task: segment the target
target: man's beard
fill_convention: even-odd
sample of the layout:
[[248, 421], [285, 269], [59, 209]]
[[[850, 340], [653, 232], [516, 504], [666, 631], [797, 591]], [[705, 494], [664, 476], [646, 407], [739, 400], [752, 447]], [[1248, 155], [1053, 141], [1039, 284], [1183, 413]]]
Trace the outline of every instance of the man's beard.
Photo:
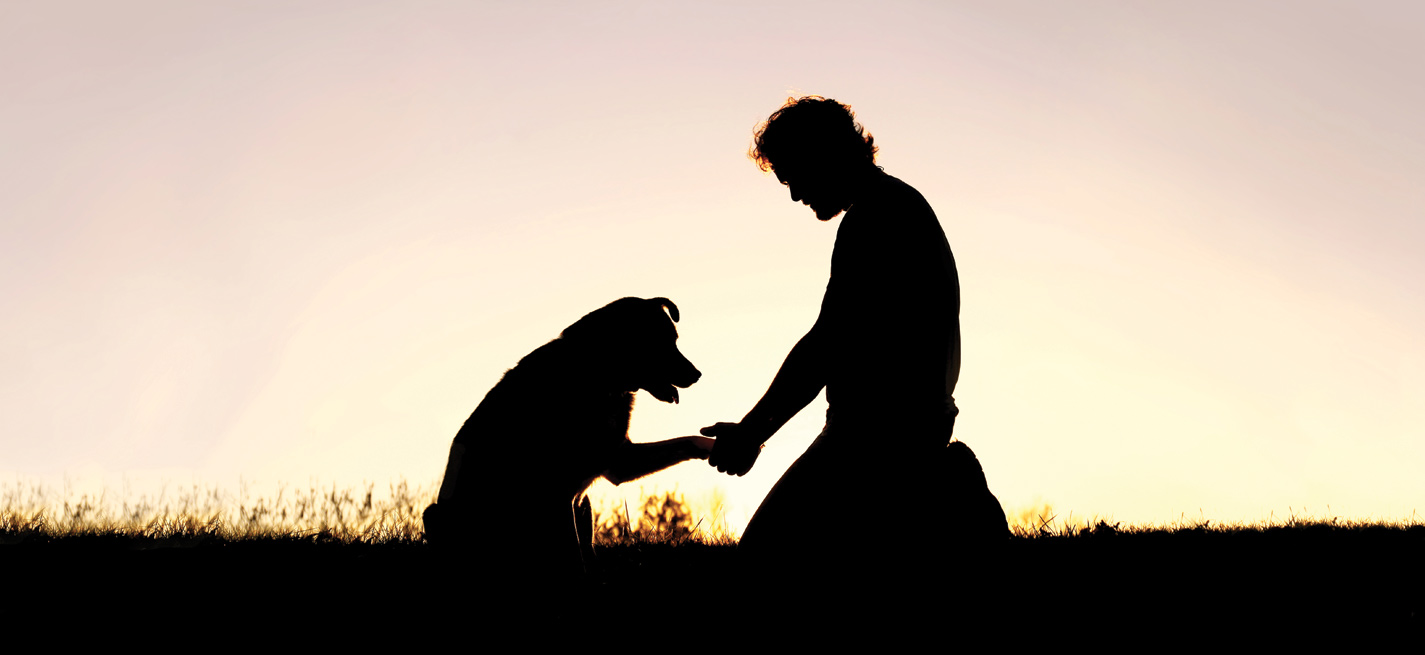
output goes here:
[[827, 205], [811, 205], [817, 219], [824, 222], [833, 219], [844, 211], [843, 208]]

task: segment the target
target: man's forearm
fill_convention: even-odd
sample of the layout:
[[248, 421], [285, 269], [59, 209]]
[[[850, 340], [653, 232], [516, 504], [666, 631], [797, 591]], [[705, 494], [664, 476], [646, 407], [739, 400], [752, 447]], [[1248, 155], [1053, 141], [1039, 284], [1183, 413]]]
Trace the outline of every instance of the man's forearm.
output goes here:
[[797, 344], [791, 351], [764, 396], [744, 418], [740, 425], [761, 444], [769, 438], [798, 412], [816, 398], [826, 383], [826, 357], [823, 332], [814, 326]]

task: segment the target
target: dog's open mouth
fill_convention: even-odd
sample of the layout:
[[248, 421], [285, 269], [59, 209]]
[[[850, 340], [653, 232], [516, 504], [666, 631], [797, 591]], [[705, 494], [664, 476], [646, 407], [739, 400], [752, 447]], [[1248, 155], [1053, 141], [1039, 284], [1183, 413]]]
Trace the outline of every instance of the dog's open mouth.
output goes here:
[[677, 388], [672, 385], [651, 385], [645, 388], [649, 393], [659, 400], [668, 403], [678, 404], [679, 400], [679, 396]]

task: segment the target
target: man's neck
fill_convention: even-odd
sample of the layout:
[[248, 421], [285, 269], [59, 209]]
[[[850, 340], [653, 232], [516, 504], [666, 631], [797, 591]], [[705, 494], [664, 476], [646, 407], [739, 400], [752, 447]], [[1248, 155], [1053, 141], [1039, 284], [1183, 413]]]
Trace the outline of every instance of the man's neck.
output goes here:
[[873, 187], [887, 176], [880, 168], [872, 167], [851, 176], [845, 182], [847, 186], [849, 201], [845, 210], [848, 211], [870, 191]]

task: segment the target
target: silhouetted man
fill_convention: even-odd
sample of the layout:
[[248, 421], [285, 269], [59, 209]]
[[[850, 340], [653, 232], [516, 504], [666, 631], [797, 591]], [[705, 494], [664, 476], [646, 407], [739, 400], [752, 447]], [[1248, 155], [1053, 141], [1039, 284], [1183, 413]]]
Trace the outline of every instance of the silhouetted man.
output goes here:
[[[947, 448], [958, 411], [952, 397], [960, 369], [959, 288], [954, 258], [935, 214], [921, 194], [875, 165], [876, 146], [845, 104], [812, 96], [789, 101], [758, 129], [749, 155], [789, 188], [791, 199], [808, 205], [823, 222], [844, 212], [832, 255], [830, 279], [817, 321], [789, 354], [765, 395], [739, 423], [719, 423], [702, 430], [717, 440], [708, 462], [719, 470], [740, 477], [752, 467], [764, 443], [825, 387], [829, 407], [824, 431], [772, 489], [745, 529], [739, 550], [758, 561], [780, 565], [836, 554], [858, 558], [908, 542], [914, 547], [931, 547], [943, 538], [946, 452], [960, 452], [979, 471], [967, 447]], [[975, 486], [985, 488], [982, 473]]]

